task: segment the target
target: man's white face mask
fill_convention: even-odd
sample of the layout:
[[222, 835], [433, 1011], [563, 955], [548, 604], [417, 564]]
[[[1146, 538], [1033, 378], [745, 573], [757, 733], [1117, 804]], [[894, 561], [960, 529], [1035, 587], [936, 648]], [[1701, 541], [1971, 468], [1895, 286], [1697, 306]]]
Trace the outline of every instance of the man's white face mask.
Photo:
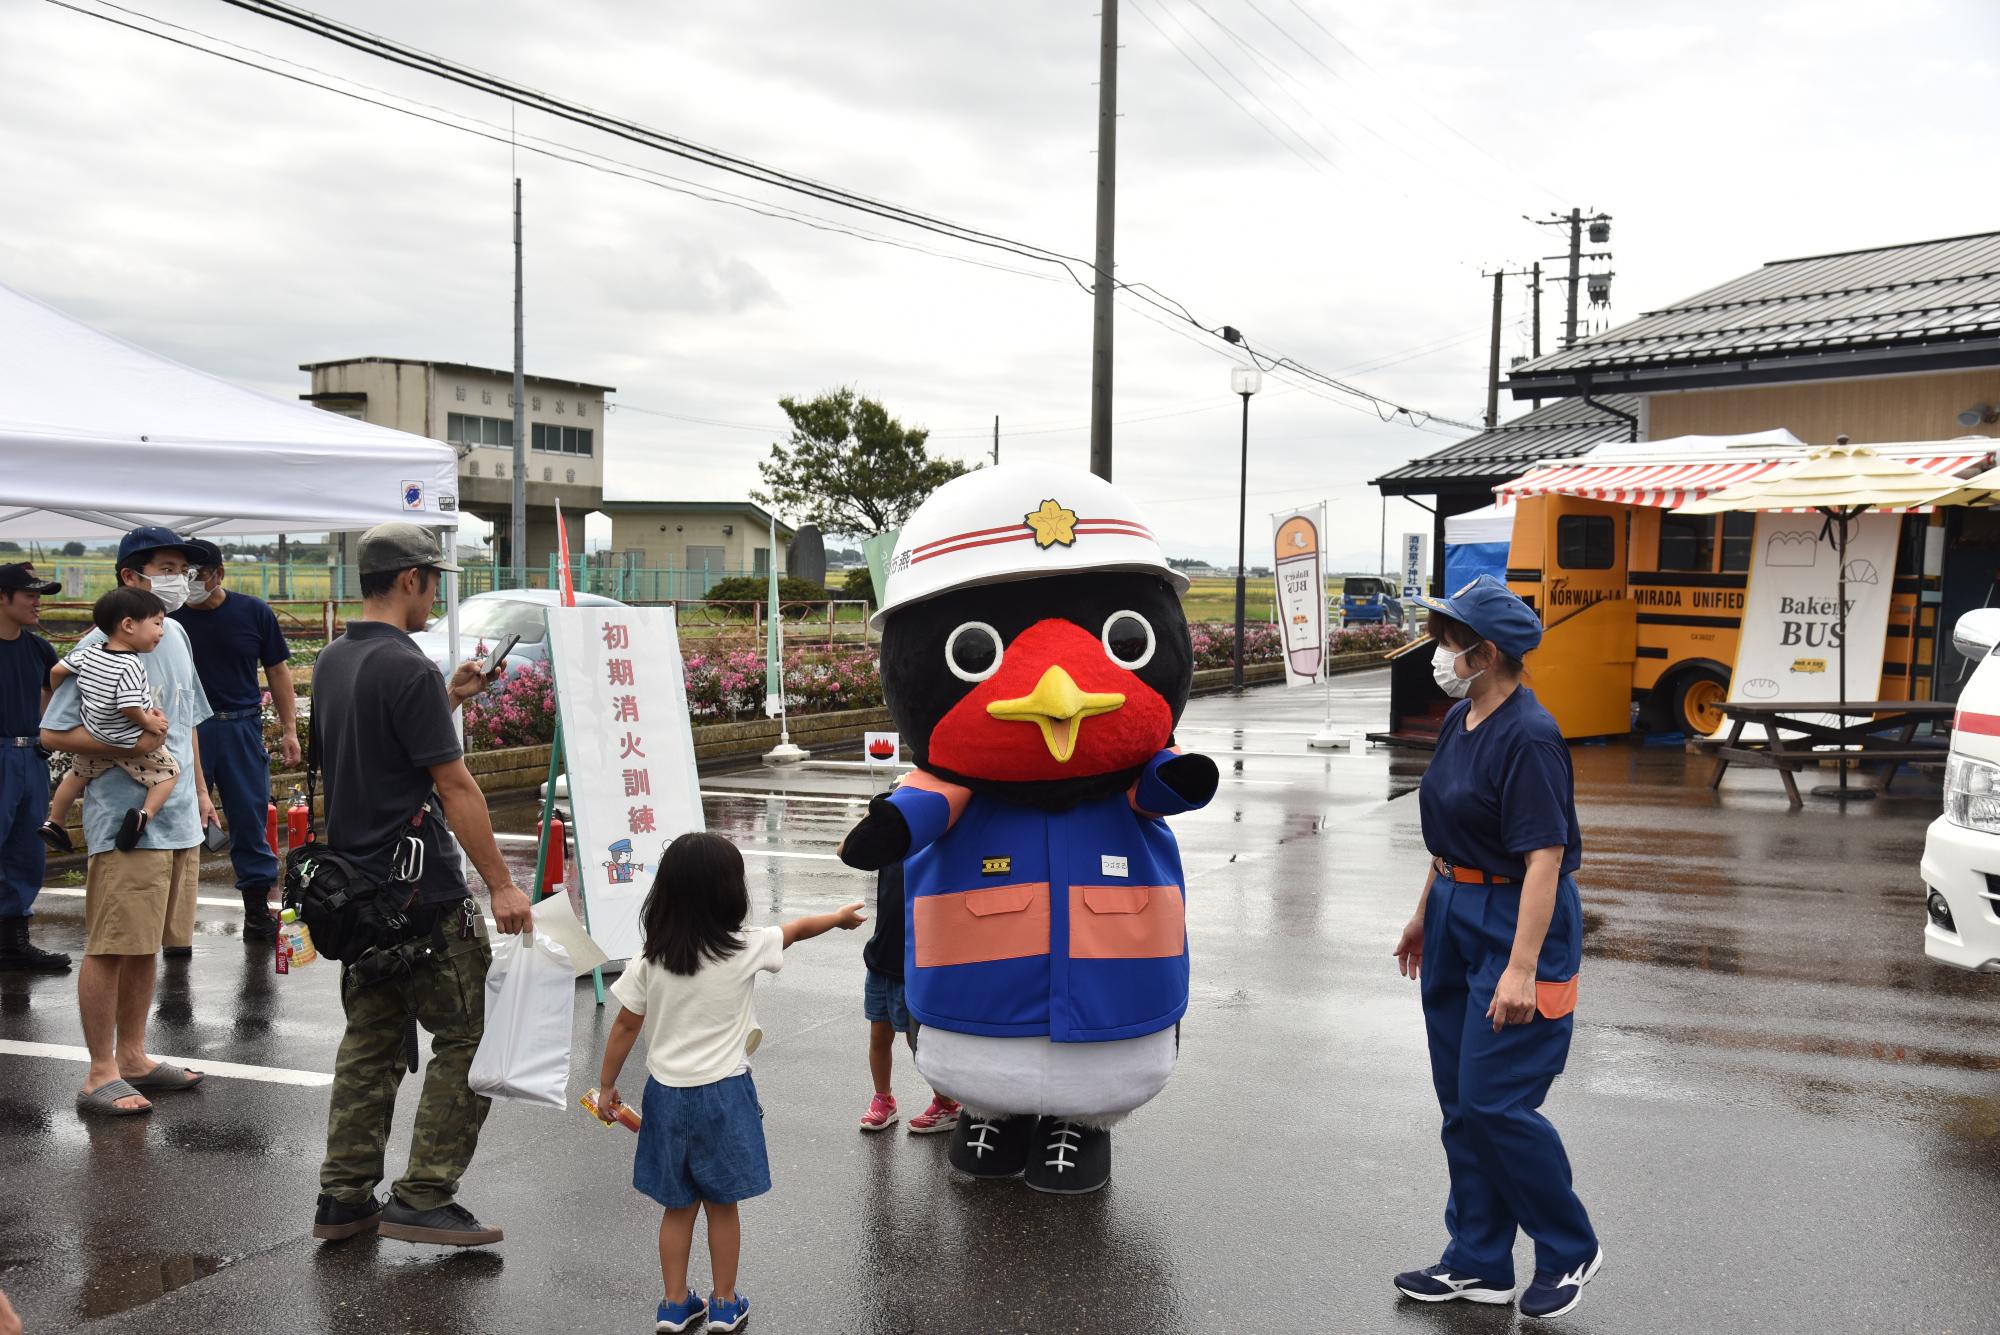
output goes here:
[[149, 588], [161, 601], [169, 613], [179, 609], [189, 601], [189, 577], [185, 573], [173, 575], [148, 576]]

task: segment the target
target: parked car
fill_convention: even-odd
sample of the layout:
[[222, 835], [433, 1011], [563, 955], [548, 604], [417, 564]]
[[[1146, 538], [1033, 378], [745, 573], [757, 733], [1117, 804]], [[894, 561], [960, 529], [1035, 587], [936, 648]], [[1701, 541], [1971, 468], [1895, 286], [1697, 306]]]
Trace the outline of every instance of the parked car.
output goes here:
[[1403, 604], [1396, 595], [1397, 589], [1388, 580], [1374, 577], [1347, 577], [1344, 581], [1341, 603], [1342, 625], [1384, 622], [1400, 625], [1404, 616]]
[[1931, 958], [1959, 968], [2000, 973], [2000, 657], [1993, 652], [2000, 643], [2000, 608], [1983, 608], [1964, 614], [1952, 629], [1954, 647], [1978, 665], [1959, 698], [1946, 772], [1942, 814], [1930, 825], [1920, 866], [1926, 892], [1925, 954]]
[[[548, 611], [562, 602], [558, 591], [533, 589], [485, 592], [468, 598], [460, 605], [461, 662], [495, 646], [510, 635], [519, 634], [520, 642], [509, 654], [505, 671], [510, 674], [549, 659]], [[412, 639], [448, 677], [457, 665], [450, 661], [448, 635], [444, 618], [438, 617]], [[579, 606], [625, 606], [614, 598], [579, 592], [575, 599]]]

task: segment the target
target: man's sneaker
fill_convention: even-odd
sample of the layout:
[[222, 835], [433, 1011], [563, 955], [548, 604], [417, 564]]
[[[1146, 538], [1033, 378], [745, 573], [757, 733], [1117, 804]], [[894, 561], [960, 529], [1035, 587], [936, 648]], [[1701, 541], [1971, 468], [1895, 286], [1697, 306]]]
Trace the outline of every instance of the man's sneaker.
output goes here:
[[1592, 1280], [1603, 1264], [1604, 1254], [1601, 1245], [1590, 1261], [1567, 1273], [1555, 1273], [1538, 1270], [1531, 1283], [1521, 1295], [1519, 1309], [1522, 1316], [1534, 1318], [1549, 1318], [1569, 1312], [1580, 1303], [1582, 1287]]
[[708, 1301], [708, 1323], [704, 1329], [708, 1332], [735, 1332], [747, 1322], [749, 1310], [748, 1299], [739, 1292], [734, 1298], [726, 1302], [711, 1294]]
[[466, 1209], [455, 1202], [429, 1210], [417, 1210], [392, 1195], [381, 1210], [380, 1236], [409, 1242], [451, 1246], [475, 1246], [502, 1242], [504, 1235], [502, 1229], [485, 1227]]
[[671, 1303], [663, 1301], [657, 1307], [656, 1331], [671, 1335], [697, 1328], [699, 1324], [708, 1314], [708, 1307], [704, 1300], [690, 1288], [680, 1300]]
[[911, 1134], [935, 1134], [953, 1131], [958, 1123], [961, 1107], [959, 1103], [935, 1094], [928, 1107], [909, 1121], [908, 1129]]
[[894, 1096], [877, 1092], [873, 1095], [869, 1107], [860, 1120], [859, 1129], [864, 1132], [881, 1132], [897, 1122], [899, 1117]]
[[1404, 1296], [1421, 1302], [1438, 1302], [1461, 1300], [1484, 1304], [1504, 1304], [1514, 1300], [1515, 1290], [1512, 1284], [1501, 1285], [1478, 1277], [1455, 1273], [1449, 1266], [1439, 1264], [1426, 1269], [1401, 1273], [1394, 1278], [1394, 1286]]
[[37, 830], [38, 835], [51, 851], [61, 855], [74, 854], [74, 845], [65, 828], [52, 821], [44, 821]]
[[318, 1198], [312, 1234], [313, 1238], [330, 1241], [346, 1239], [362, 1232], [374, 1230], [381, 1221], [382, 1204], [372, 1196], [367, 1201], [359, 1203], [342, 1202], [322, 1193]]

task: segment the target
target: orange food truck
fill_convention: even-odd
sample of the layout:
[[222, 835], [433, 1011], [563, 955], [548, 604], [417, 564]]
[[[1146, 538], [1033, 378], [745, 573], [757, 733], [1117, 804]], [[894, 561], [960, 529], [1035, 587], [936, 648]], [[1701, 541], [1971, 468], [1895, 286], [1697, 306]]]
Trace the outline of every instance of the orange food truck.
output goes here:
[[[1506, 570], [1507, 585], [1543, 616], [1545, 641], [1526, 661], [1531, 685], [1568, 738], [1621, 735], [1635, 729], [1707, 735], [1721, 729], [1752, 568], [1756, 514], [1681, 515], [1674, 508], [1732, 485], [1762, 477], [1804, 458], [1808, 446], [1666, 442], [1603, 445], [1578, 458], [1540, 465], [1495, 490], [1515, 512]], [[1932, 699], [1943, 571], [1943, 517], [1937, 513], [1900, 516], [1880, 699]], [[1450, 703], [1429, 677], [1430, 643], [1425, 640], [1399, 651], [1392, 664], [1391, 727], [1381, 740], [1429, 746]], [[1969, 439], [1872, 445], [1878, 453], [1938, 474], [1942, 483], [1992, 465], [1993, 442]]]

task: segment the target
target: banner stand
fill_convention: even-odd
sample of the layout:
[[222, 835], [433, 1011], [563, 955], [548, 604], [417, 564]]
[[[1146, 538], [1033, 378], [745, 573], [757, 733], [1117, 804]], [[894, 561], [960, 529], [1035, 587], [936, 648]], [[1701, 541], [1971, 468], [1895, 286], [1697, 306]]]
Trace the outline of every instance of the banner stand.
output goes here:
[[[545, 885], [556, 790], [556, 781], [565, 763], [561, 719], [558, 711], [553, 733], [549, 768], [544, 786], [534, 873], [534, 888], [530, 896], [531, 905], [546, 898]], [[597, 966], [592, 971], [596, 1004], [601, 1008], [606, 1003], [602, 966]], [[586, 933], [589, 929], [589, 908], [587, 895], [580, 890], [581, 920]]]

